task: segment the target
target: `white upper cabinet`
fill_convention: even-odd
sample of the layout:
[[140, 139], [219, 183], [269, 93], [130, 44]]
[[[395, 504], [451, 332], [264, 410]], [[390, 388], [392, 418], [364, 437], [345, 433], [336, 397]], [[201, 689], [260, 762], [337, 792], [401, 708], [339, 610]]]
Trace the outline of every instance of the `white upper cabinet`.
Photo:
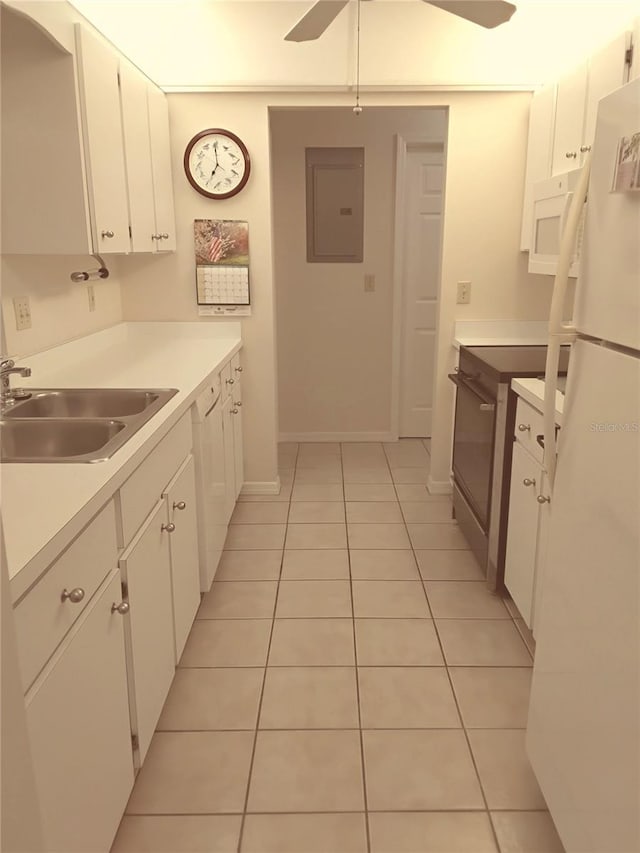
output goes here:
[[130, 248], [128, 204], [118, 76], [120, 58], [106, 43], [86, 28], [76, 25], [76, 32], [85, 154], [91, 212], [91, 227], [94, 246], [98, 252], [128, 252]]
[[584, 128], [585, 105], [587, 92], [587, 63], [584, 62], [558, 82], [557, 90], [554, 138], [552, 162], [552, 175], [560, 174], [579, 166], [581, 162], [581, 151]]
[[62, 45], [24, 15], [2, 5], [1, 97], [2, 109], [2, 192], [3, 252], [9, 254], [94, 254], [169, 251], [175, 249], [175, 238], [167, 105], [165, 95], [90, 26], [68, 23], [70, 33], [75, 31], [75, 41]]
[[588, 71], [588, 85], [583, 140], [583, 148], [592, 145], [594, 137], [597, 109], [600, 99], [626, 83], [629, 78], [629, 69], [628, 54], [631, 44], [631, 32], [624, 32], [608, 45], [590, 57]]
[[155, 217], [153, 193], [153, 179], [149, 145], [149, 124], [147, 104], [147, 93], [148, 81], [133, 65], [123, 60], [120, 64], [120, 89], [122, 112], [122, 122], [125, 148], [131, 234], [131, 247], [134, 252], [154, 252]]
[[522, 230], [520, 247], [522, 251], [529, 251], [531, 247], [532, 209], [532, 198], [533, 184], [549, 177], [551, 173], [551, 164], [553, 144], [554, 121], [556, 105], [556, 85], [545, 87], [534, 95], [531, 105], [530, 112], [528, 139], [528, 149], [525, 182]]
[[174, 251], [176, 247], [174, 202], [172, 180], [168, 106], [166, 97], [162, 91], [150, 84], [147, 89], [152, 172], [153, 181], [156, 233], [158, 237], [155, 242], [157, 251]]

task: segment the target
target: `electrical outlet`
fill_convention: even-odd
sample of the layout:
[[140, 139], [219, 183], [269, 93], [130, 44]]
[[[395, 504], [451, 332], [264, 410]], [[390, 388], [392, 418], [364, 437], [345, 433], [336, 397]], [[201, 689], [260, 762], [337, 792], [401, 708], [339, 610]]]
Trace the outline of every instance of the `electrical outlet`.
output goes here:
[[94, 312], [96, 309], [95, 290], [93, 285], [88, 285], [87, 290], [88, 302], [89, 308], [89, 312]]
[[471, 281], [459, 281], [457, 284], [457, 304], [469, 304], [471, 295]]
[[29, 329], [32, 327], [30, 307], [29, 299], [27, 296], [13, 298], [16, 326], [16, 330], [19, 331]]
[[365, 292], [375, 292], [375, 276], [372, 274], [365, 274], [364, 279], [364, 288]]

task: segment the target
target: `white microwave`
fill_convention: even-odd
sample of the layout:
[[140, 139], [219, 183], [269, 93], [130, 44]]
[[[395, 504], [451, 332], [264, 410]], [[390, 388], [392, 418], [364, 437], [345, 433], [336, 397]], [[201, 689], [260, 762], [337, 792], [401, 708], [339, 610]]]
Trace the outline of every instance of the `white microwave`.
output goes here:
[[[581, 170], [577, 169], [533, 184], [533, 197], [532, 233], [528, 272], [555, 275], [563, 230]], [[577, 278], [584, 217], [584, 212], [579, 226], [575, 250], [568, 275]]]

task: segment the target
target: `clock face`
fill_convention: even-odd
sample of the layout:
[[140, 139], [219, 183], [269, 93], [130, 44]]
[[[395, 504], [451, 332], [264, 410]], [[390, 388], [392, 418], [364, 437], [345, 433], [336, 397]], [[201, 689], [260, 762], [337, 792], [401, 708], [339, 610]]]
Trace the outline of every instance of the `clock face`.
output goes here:
[[243, 142], [231, 132], [220, 129], [209, 129], [198, 134], [188, 143], [184, 157], [184, 166], [187, 177], [192, 186], [203, 195], [211, 198], [222, 199], [230, 197], [238, 193], [247, 182], [250, 171], [250, 160], [248, 152]]

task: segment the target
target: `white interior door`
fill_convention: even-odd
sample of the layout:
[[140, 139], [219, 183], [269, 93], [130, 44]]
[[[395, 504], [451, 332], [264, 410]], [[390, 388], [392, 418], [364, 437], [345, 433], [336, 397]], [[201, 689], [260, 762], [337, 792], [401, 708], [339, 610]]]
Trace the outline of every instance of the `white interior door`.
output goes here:
[[403, 296], [402, 312], [399, 437], [429, 437], [431, 432], [434, 362], [435, 356], [437, 306], [440, 273], [443, 170], [443, 148], [440, 144], [409, 147], [407, 151], [404, 179], [404, 224], [402, 288]]

